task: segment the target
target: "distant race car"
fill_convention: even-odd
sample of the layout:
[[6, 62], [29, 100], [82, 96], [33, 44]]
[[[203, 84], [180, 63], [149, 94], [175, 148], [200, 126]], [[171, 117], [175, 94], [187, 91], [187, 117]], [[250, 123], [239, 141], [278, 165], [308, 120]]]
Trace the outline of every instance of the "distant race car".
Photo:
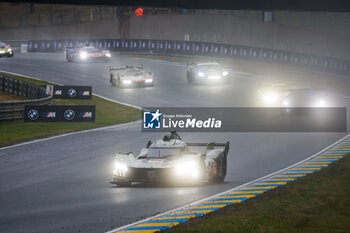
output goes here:
[[191, 62], [187, 64], [187, 77], [188, 83], [210, 84], [224, 84], [229, 82], [229, 71], [216, 62], [209, 62], [197, 63]]
[[14, 53], [12, 50], [11, 46], [5, 43], [0, 41], [0, 57], [6, 56], [7, 57], [11, 57], [15, 54]]
[[108, 50], [104, 50], [100, 49], [90, 46], [84, 46], [80, 47], [66, 47], [65, 53], [65, 57], [67, 62], [83, 62], [101, 60], [108, 62], [109, 60], [110, 62], [111, 54]]
[[[113, 173], [113, 183], [119, 186], [127, 186], [134, 182], [161, 182], [180, 184], [198, 185], [203, 182], [223, 182], [225, 178], [227, 169], [227, 159], [229, 148], [229, 142], [223, 143], [185, 143], [175, 131], [171, 131], [171, 135], [165, 135], [162, 140], [158, 140], [153, 142], [148, 141], [146, 148], [141, 149], [141, 151], [136, 157], [132, 152], [126, 153], [119, 153], [116, 155]], [[206, 151], [202, 153], [191, 150], [192, 147], [201, 147]]]
[[280, 82], [276, 82], [271, 85], [267, 86], [263, 86], [258, 89], [257, 91], [259, 102], [259, 106], [266, 107], [280, 107], [283, 100], [289, 93], [292, 88], [291, 86], [286, 84], [287, 83]]
[[153, 74], [152, 72], [148, 72], [144, 70], [142, 65], [140, 66], [135, 66], [113, 67], [109, 66], [110, 74], [110, 82], [113, 86], [124, 87], [145, 87], [154, 86], [154, 79]]
[[288, 92], [288, 94], [283, 99], [281, 105], [284, 107], [328, 107], [333, 106], [335, 102], [333, 101], [329, 95], [327, 95], [325, 91], [321, 89], [293, 89]]

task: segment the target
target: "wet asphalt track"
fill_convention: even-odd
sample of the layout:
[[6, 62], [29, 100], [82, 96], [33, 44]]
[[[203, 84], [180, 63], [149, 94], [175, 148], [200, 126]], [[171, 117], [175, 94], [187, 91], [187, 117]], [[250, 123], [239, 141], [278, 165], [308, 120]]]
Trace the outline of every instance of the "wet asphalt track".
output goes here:
[[[107, 129], [67, 136], [7, 149], [0, 150], [0, 232], [103, 232], [158, 213], [172, 209], [239, 185], [281, 169], [305, 158], [327, 146], [342, 137], [345, 133], [190, 133], [182, 134], [184, 140], [193, 141], [230, 141], [231, 145], [228, 162], [228, 172], [225, 183], [198, 187], [166, 187], [137, 185], [129, 188], [118, 188], [110, 184], [113, 156], [118, 151], [138, 151], [150, 139], [161, 137], [163, 133], [140, 133], [140, 123], [133, 123], [125, 126], [118, 126]], [[182, 63], [135, 60], [124, 58], [114, 58], [110, 65], [140, 64], [154, 72], [156, 79], [155, 88], [119, 89], [110, 86], [108, 80], [108, 63], [77, 64], [64, 62], [62, 54], [17, 54], [13, 59], [0, 59], [0, 69], [36, 77], [45, 80], [63, 84], [82, 85], [92, 85], [95, 93], [123, 102], [140, 106], [183, 107], [197, 106], [223, 107], [252, 105], [251, 95], [260, 84], [259, 80], [248, 78], [236, 78], [228, 86], [195, 86], [187, 85], [185, 75], [185, 67]], [[348, 106], [348, 98], [336, 97], [340, 104]], [[297, 71], [297, 76], [304, 72]], [[248, 69], [243, 64], [242, 69]]]

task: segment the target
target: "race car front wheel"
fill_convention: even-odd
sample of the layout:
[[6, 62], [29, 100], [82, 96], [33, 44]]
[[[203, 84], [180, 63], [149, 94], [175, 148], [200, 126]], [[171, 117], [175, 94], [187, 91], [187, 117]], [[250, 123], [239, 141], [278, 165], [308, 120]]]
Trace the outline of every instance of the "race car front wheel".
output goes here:
[[129, 181], [117, 181], [114, 183], [120, 187], [129, 187], [131, 184], [131, 182]]

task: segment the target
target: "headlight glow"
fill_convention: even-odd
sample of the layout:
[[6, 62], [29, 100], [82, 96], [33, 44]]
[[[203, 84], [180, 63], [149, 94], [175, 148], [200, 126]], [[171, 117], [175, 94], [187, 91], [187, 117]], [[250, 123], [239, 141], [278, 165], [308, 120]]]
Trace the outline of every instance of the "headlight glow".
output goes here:
[[82, 52], [81, 51], [79, 55], [81, 59], [86, 59], [88, 56], [87, 52], [83, 51]]
[[288, 100], [284, 100], [282, 103], [283, 106], [288, 107], [290, 103], [289, 102]]
[[153, 79], [145, 79], [146, 84], [147, 83], [149, 83], [153, 82]]
[[278, 95], [274, 92], [267, 92], [263, 94], [263, 101], [267, 103], [275, 103], [277, 101], [278, 97]]
[[123, 80], [122, 82], [124, 83], [122, 84], [129, 85], [132, 83], [131, 80]]
[[119, 162], [116, 162], [114, 165], [115, 170], [119, 170], [125, 172], [127, 171], [127, 165], [124, 164]]
[[109, 53], [105, 53], [105, 56], [110, 58], [111, 56], [112, 55], [108, 52]]
[[321, 99], [316, 102], [316, 106], [314, 107], [324, 107], [326, 105], [326, 101], [323, 99]]
[[198, 72], [198, 76], [200, 77], [204, 77], [205, 76], [203, 72]]
[[10, 52], [13, 50], [10, 48], [8, 48], [7, 51]]
[[228, 74], [227, 70], [226, 72], [225, 70], [222, 74], [223, 76], [227, 76]]
[[197, 162], [192, 160], [184, 160], [179, 162], [178, 162], [175, 167], [175, 172], [178, 177], [183, 177], [197, 179], [200, 177], [199, 167]]

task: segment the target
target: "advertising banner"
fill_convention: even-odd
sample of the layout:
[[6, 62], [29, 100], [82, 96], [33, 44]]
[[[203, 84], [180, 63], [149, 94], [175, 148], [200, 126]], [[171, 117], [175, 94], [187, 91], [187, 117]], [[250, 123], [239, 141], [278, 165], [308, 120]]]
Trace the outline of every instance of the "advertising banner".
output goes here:
[[346, 108], [308, 108], [304, 107], [284, 108], [160, 108], [144, 107], [142, 113], [142, 123], [141, 127], [143, 132], [166, 131], [175, 130], [189, 132], [346, 132]]
[[71, 106], [67, 105], [25, 105], [24, 120], [26, 122], [95, 122], [96, 116], [96, 107], [92, 105], [77, 105]]

